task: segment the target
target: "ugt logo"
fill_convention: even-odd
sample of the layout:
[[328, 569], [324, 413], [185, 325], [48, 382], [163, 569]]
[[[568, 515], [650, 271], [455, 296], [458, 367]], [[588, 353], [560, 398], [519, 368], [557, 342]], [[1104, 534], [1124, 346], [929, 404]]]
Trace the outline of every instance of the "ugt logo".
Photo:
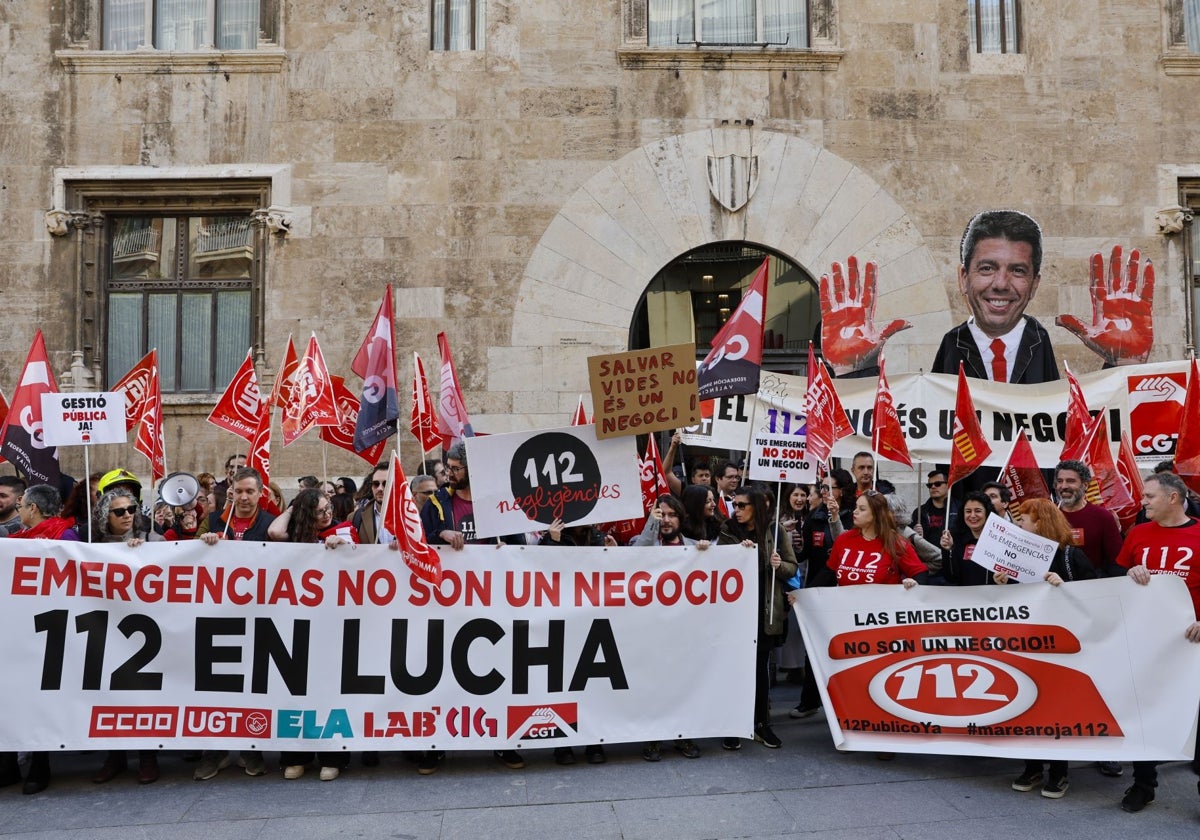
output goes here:
[[577, 703], [563, 703], [540, 706], [509, 706], [507, 714], [507, 728], [509, 740], [516, 736], [519, 740], [538, 739], [567, 738], [578, 731]]

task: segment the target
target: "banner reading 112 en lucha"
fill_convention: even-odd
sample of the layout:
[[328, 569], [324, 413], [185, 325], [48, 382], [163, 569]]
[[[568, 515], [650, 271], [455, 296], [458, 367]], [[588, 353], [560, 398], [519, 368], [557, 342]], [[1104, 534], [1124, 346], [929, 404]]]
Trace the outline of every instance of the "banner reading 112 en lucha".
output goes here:
[[0, 635], [6, 640], [4, 692], [0, 692], [0, 750], [129, 748], [330, 749], [488, 749], [751, 735], [756, 631], [756, 552], [742, 547], [600, 549], [569, 547], [477, 546], [442, 551], [443, 581], [438, 589], [407, 573], [388, 548], [227, 542], [149, 543], [138, 546], [6, 540], [0, 542]]

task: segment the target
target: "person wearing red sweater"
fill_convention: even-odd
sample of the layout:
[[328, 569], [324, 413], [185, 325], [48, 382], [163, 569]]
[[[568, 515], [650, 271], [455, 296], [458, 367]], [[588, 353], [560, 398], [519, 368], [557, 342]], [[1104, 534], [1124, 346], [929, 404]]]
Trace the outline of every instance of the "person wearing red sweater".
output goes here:
[[928, 568], [921, 562], [911, 544], [899, 533], [885, 496], [874, 491], [869, 491], [856, 499], [853, 515], [853, 529], [845, 532], [837, 538], [827, 561], [827, 566], [835, 572], [838, 586], [879, 583], [884, 584], [902, 584], [908, 589], [927, 579]]

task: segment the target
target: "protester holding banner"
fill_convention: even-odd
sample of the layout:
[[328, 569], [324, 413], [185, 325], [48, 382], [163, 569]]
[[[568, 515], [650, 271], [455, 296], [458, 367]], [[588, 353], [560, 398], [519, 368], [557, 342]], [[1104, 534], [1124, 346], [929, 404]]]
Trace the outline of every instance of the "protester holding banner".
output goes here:
[[910, 542], [901, 535], [885, 496], [875, 491], [868, 491], [858, 497], [853, 510], [853, 528], [837, 538], [826, 564], [835, 573], [838, 586], [869, 584], [901, 584], [907, 589], [925, 581], [928, 575], [927, 567], [920, 560]]
[[[783, 497], [786, 501], [780, 519], [780, 524], [790, 542], [798, 563], [798, 572], [784, 584], [790, 600], [792, 593], [802, 588], [804, 575], [808, 572], [804, 555], [803, 534], [804, 523], [809, 513], [810, 486], [805, 484], [794, 484], [785, 486]], [[802, 684], [802, 670], [805, 659], [805, 650], [797, 618], [794, 611], [789, 609], [788, 627], [783, 646], [779, 649], [776, 666], [779, 670], [788, 672], [788, 681]]]
[[[787, 606], [784, 591], [784, 583], [796, 573], [798, 567], [789, 538], [777, 539], [772, 526], [771, 509], [766, 495], [756, 487], [744, 486], [735, 491], [732, 502], [733, 516], [723, 524], [717, 543], [724, 545], [733, 544], [757, 546], [759, 558], [758, 602], [760, 606], [755, 677], [754, 739], [772, 750], [783, 745], [770, 726], [769, 692], [770, 686], [769, 664], [771, 651], [783, 643], [787, 622]], [[738, 749], [740, 745], [738, 738], [725, 738], [723, 744], [726, 749]]]
[[957, 585], [983, 585], [993, 583], [990, 572], [981, 565], [969, 561], [989, 516], [993, 511], [991, 500], [980, 491], [971, 491], [963, 498], [961, 520], [944, 532], [941, 539], [945, 577], [949, 583]]
[[673, 495], [663, 494], [657, 500], [648, 517], [641, 533], [630, 542], [631, 546], [697, 546], [700, 542], [684, 535], [684, 525], [687, 521], [687, 513], [682, 503]]
[[1115, 562], [1123, 543], [1118, 521], [1113, 512], [1102, 506], [1087, 501], [1086, 490], [1093, 477], [1091, 469], [1080, 460], [1062, 460], [1056, 466], [1054, 472], [1054, 488], [1062, 512], [1072, 531], [1072, 544], [1078, 547], [1090, 561], [1098, 575], [1107, 577], [1121, 576], [1124, 572]]

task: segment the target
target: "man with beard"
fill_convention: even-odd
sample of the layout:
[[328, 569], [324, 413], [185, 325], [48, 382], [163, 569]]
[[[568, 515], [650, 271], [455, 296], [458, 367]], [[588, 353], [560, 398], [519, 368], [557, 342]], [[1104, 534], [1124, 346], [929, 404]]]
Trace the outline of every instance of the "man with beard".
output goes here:
[[1054, 486], [1060, 508], [1072, 529], [1073, 544], [1086, 555], [1099, 575], [1107, 577], [1123, 575], [1123, 571], [1115, 562], [1122, 546], [1122, 538], [1116, 517], [1104, 507], [1088, 502], [1086, 498], [1086, 488], [1093, 478], [1090, 469], [1079, 460], [1063, 460], [1055, 467]]
[[390, 464], [385, 461], [376, 464], [370, 474], [364, 480], [364, 489], [369, 489], [371, 494], [370, 501], [360, 506], [353, 515], [351, 521], [358, 532], [361, 544], [378, 544], [389, 545], [395, 541], [395, 536], [390, 533], [383, 524], [383, 502], [386, 491]]
[[19, 510], [22, 497], [26, 489], [25, 481], [16, 476], [0, 476], [0, 537], [10, 536], [24, 528]]
[[660, 496], [647, 521], [642, 533], [631, 541], [630, 546], [695, 546], [698, 542], [684, 536], [682, 532], [683, 523], [686, 519], [686, 512], [681, 501], [671, 495], [665, 494]]

